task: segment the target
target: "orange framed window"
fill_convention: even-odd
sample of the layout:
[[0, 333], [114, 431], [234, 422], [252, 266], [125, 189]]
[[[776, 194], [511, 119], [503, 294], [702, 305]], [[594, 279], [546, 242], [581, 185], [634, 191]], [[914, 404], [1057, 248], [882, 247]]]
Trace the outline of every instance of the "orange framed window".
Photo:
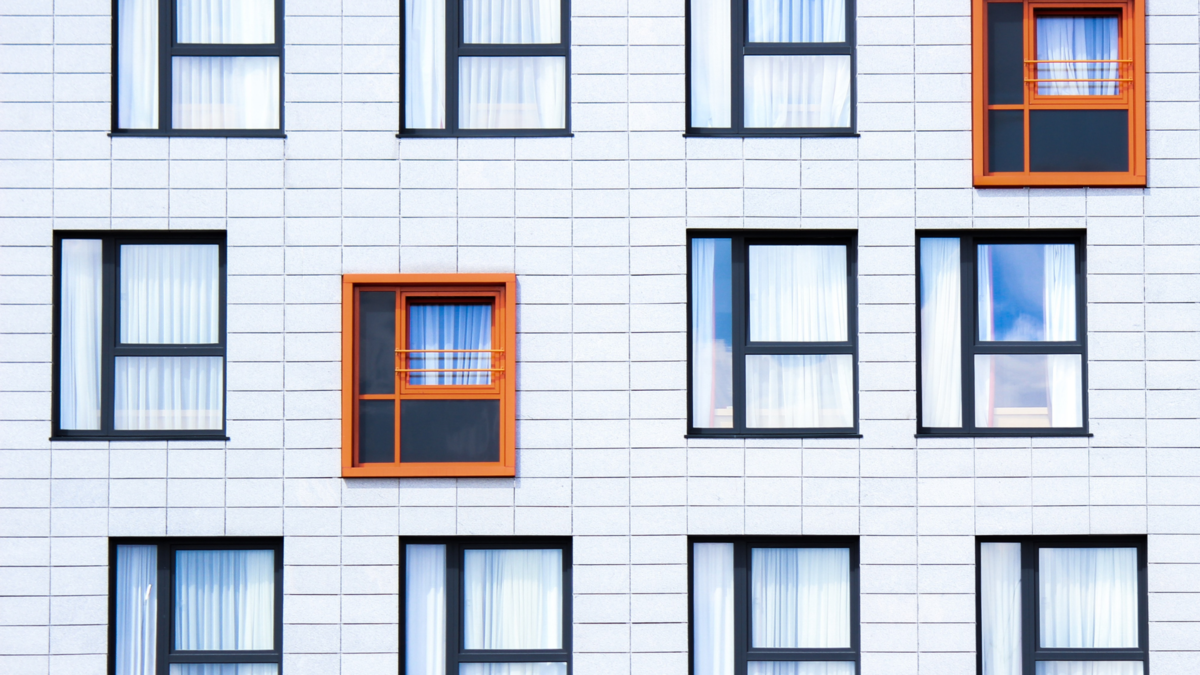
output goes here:
[[1145, 62], [1145, 0], [973, 0], [973, 170], [975, 186], [1142, 186], [1146, 185]]
[[402, 275], [344, 275], [342, 291], [343, 325], [343, 442], [343, 476], [515, 476], [515, 276], [482, 274]]

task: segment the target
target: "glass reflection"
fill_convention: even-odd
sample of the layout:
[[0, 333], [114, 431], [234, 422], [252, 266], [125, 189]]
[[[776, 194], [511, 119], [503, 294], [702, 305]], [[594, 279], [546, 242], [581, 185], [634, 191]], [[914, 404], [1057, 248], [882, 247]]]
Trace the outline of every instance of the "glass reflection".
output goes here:
[[1069, 244], [978, 245], [978, 328], [980, 341], [1016, 341], [1020, 342], [1071, 341], [1076, 340], [1076, 306], [1074, 245]]
[[1082, 427], [1082, 360], [1079, 354], [1036, 355], [1014, 354], [975, 355], [975, 396], [976, 426], [983, 427], [1038, 428], [1047, 427]]

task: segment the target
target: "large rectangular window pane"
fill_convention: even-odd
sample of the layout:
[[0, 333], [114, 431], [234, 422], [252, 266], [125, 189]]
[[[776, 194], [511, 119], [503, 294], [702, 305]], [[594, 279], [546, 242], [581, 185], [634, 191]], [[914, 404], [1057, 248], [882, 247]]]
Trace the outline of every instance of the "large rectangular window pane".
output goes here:
[[278, 664], [271, 663], [245, 664], [208, 663], [204, 664], [176, 664], [170, 664], [168, 675], [277, 675], [279, 668]]
[[400, 441], [402, 462], [500, 462], [500, 401], [494, 399], [476, 400], [455, 399], [451, 400], [401, 400]]
[[690, 52], [691, 60], [689, 72], [690, 84], [691, 126], [697, 128], [727, 128], [731, 127], [732, 105], [731, 56], [732, 50], [730, 4], [728, 0], [690, 0]]
[[949, 428], [962, 426], [962, 376], [960, 252], [960, 240], [956, 238], [921, 238], [920, 243], [920, 290], [922, 425], [928, 428]]
[[563, 606], [562, 549], [506, 549], [502, 550], [465, 550], [464, 555], [463, 596], [463, 645], [465, 649], [498, 650], [558, 649], [562, 648]]
[[159, 23], [158, 14], [159, 0], [118, 0], [116, 8], [117, 14], [117, 95], [118, 117], [117, 124], [120, 129], [154, 129], [159, 126], [158, 113]]
[[770, 55], [744, 57], [744, 123], [747, 128], [826, 128], [849, 127], [851, 116], [851, 58], [847, 55]]
[[462, 0], [463, 43], [470, 44], [552, 44], [561, 42], [561, 0]]
[[845, 0], [748, 0], [748, 38], [750, 42], [769, 43], [811, 43], [844, 42], [846, 38], [846, 13]]
[[1075, 247], [1071, 244], [1014, 244], [990, 245], [980, 244], [978, 248], [978, 294], [979, 340], [984, 341], [1051, 341], [1074, 341], [1076, 337], [1076, 318]]
[[1047, 648], [1097, 649], [1106, 648], [1138, 648], [1138, 557], [1136, 548], [1040, 548], [1039, 553], [1039, 605], [1040, 647]]
[[1029, 113], [1030, 170], [1049, 172], [1081, 172], [1128, 171], [1130, 165], [1129, 110], [1066, 109], [1062, 110], [1032, 109]]
[[565, 57], [461, 57], [459, 61], [459, 126], [464, 129], [564, 129], [566, 124], [566, 79]]
[[359, 294], [359, 394], [391, 394], [395, 392], [396, 370], [396, 293], [392, 291], [364, 291]]
[[175, 589], [175, 623], [174, 646], [175, 650], [274, 650], [275, 584], [274, 550], [182, 550], [176, 552]]
[[116, 605], [115, 660], [116, 675], [154, 675], [156, 670], [157, 618], [157, 546], [151, 545], [117, 546], [115, 601]]
[[220, 290], [219, 246], [215, 245], [121, 245], [120, 250], [120, 341], [125, 344], [215, 344], [219, 342], [219, 314]]
[[567, 669], [567, 663], [462, 663], [459, 667], [459, 675], [566, 675]]
[[1021, 592], [1021, 544], [1013, 542], [982, 542], [980, 546], [980, 606], [982, 665], [982, 675], [1022, 675], [1022, 648], [1021, 629], [1022, 615]]
[[855, 663], [851, 661], [838, 661], [826, 662], [816, 661], [794, 662], [768, 661], [751, 661], [747, 663], [749, 675], [855, 675]]
[[1036, 22], [1037, 60], [1051, 63], [1038, 63], [1038, 80], [1060, 80], [1038, 83], [1038, 93], [1044, 95], [1117, 95], [1120, 89], [1116, 80], [1121, 77], [1117, 61], [1120, 57], [1119, 16], [1038, 16]]
[[273, 44], [275, 35], [274, 17], [275, 13], [274, 0], [176, 0], [177, 40], [178, 44]]
[[755, 342], [845, 342], [848, 334], [847, 267], [845, 246], [749, 246], [749, 299], [750, 341]]
[[445, 675], [446, 625], [446, 545], [407, 545], [405, 565], [405, 632], [406, 666], [404, 670], [407, 675]]
[[751, 554], [751, 604], [752, 648], [818, 649], [850, 647], [850, 597], [849, 550], [841, 548], [753, 548]]
[[746, 357], [746, 423], [748, 428], [794, 428], [853, 427], [853, 356], [849, 354], [831, 355], [751, 355]]
[[691, 300], [692, 382], [692, 425], [697, 428], [729, 428], [733, 427], [731, 239], [697, 239], [692, 240]]
[[977, 426], [1003, 428], [1082, 427], [1082, 360], [1079, 354], [1034, 355], [1018, 354], [1001, 354], [985, 355], [977, 354], [974, 359], [975, 373], [975, 413]]
[[412, 304], [409, 309], [409, 350], [408, 368], [435, 372], [410, 372], [409, 384], [417, 385], [486, 385], [491, 383], [493, 316], [491, 305], [442, 305]]
[[278, 129], [280, 125], [279, 104], [279, 57], [172, 57], [172, 127], [176, 129]]
[[445, 0], [406, 0], [404, 21], [405, 31], [405, 71], [404, 75], [405, 91], [405, 127], [411, 129], [444, 129], [446, 125], [445, 96], [446, 76], [445, 69], [446, 55]]
[[734, 547], [732, 543], [694, 543], [693, 548], [692, 573], [692, 587], [693, 675], [734, 675], [735, 661], [734, 580]]
[[1036, 663], [1036, 675], [1143, 675], [1143, 662], [1106, 661], [1080, 661], [1076, 662], [1062, 661], [1044, 661]]
[[99, 430], [101, 426], [101, 366], [103, 299], [103, 251], [102, 240], [64, 239], [61, 244], [60, 370], [59, 428], [66, 430]]
[[159, 430], [219, 429], [223, 428], [223, 359], [219, 357], [117, 357], [115, 361], [115, 428], [119, 430]]

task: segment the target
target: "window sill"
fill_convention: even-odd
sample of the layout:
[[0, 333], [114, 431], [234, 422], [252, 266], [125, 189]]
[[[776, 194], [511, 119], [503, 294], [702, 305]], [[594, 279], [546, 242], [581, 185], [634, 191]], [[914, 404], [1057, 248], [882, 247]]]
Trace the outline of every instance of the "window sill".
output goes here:
[[439, 131], [405, 131], [397, 133], [396, 137], [401, 139], [410, 138], [442, 138], [446, 139], [469, 138], [536, 138], [543, 137], [554, 138], [565, 137], [569, 138], [575, 135], [569, 130], [523, 130], [494, 130], [460, 131], [451, 133]]
[[406, 466], [393, 464], [342, 466], [341, 478], [409, 478], [414, 477], [435, 478], [439, 477], [450, 478], [486, 477], [507, 478], [515, 477], [515, 467], [492, 463], [480, 463], [476, 465], [451, 463], [442, 464], [424, 463]]
[[701, 434], [693, 433], [685, 434], [685, 439], [777, 439], [781, 440], [792, 439], [862, 439], [863, 434], [855, 432], [788, 432], [784, 433], [705, 433]]
[[1094, 433], [1077, 431], [1055, 432], [1045, 432], [1025, 430], [1008, 432], [963, 432], [957, 431], [941, 433], [919, 432], [914, 435], [915, 438], [1007, 438], [1017, 437], [1038, 438], [1062, 438], [1066, 437], [1087, 438], [1093, 437]]
[[688, 138], [785, 138], [808, 137], [841, 137], [856, 138], [861, 136], [855, 131], [798, 130], [742, 131], [703, 132], [694, 130], [684, 132], [683, 137]]
[[1077, 172], [1047, 173], [1046, 172], [1028, 173], [994, 174], [976, 175], [972, 185], [977, 188], [1051, 187], [1065, 188], [1076, 187], [1120, 187], [1143, 188], [1148, 184], [1145, 174], [1098, 172], [1093, 173]]
[[286, 134], [281, 130], [169, 130], [165, 131], [159, 130], [116, 130], [108, 132], [108, 136], [113, 138], [124, 137], [189, 137], [212, 138], [287, 138]]
[[64, 436], [53, 435], [48, 439], [53, 442], [80, 442], [117, 441], [121, 442], [134, 441], [228, 441], [232, 439], [224, 434], [215, 434], [182, 436], [175, 434], [148, 434], [144, 435], [110, 435], [82, 436], [78, 435]]

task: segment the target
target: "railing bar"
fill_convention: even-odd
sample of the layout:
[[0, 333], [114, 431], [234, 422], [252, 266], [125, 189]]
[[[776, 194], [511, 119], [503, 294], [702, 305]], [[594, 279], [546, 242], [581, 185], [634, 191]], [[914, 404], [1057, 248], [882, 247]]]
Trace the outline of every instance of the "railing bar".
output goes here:
[[395, 353], [504, 353], [503, 349], [473, 350], [459, 349], [461, 350], [448, 349], [444, 350], [424, 349], [420, 350], [406, 349], [397, 349]]

